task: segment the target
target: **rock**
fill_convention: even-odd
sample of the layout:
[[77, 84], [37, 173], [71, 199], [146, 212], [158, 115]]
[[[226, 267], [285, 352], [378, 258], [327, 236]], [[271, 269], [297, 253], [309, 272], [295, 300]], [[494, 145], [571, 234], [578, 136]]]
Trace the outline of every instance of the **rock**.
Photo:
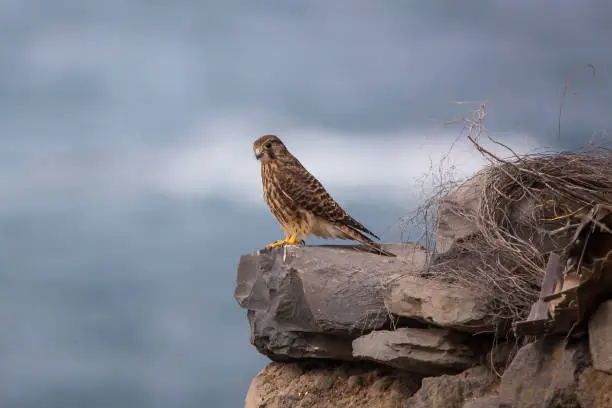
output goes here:
[[431, 329], [399, 328], [393, 331], [384, 330], [372, 332], [353, 341], [353, 356], [359, 358], [366, 359], [408, 371], [426, 375], [434, 375], [444, 373], [456, 373], [475, 364], [476, 360], [472, 350], [461, 343], [462, 337], [445, 329]]
[[[481, 233], [479, 225], [482, 225], [478, 215], [482, 203], [483, 191], [487, 186], [489, 175], [489, 169], [483, 169], [467, 180], [450, 193], [440, 199], [438, 208], [436, 232], [436, 252], [438, 256], [446, 254], [457, 248], [462, 241], [468, 240]], [[525, 196], [513, 203], [505, 215], [513, 227], [513, 232], [518, 238], [531, 241], [543, 253], [564, 247], [566, 243], [559, 242], [550, 235], [534, 228], [534, 219], [542, 218], [541, 212], [542, 208], [541, 201], [531, 196]], [[550, 217], [555, 216], [551, 212]]]
[[352, 389], [355, 388], [355, 389], [360, 387], [363, 386], [363, 377], [359, 375], [353, 375], [348, 378], [347, 382], [347, 386]]
[[544, 338], [521, 348], [503, 375], [500, 387], [500, 408], [531, 408], [580, 407], [577, 392], [579, 375], [590, 363], [590, 358], [586, 342], [575, 343], [565, 347], [563, 338]]
[[499, 408], [499, 398], [496, 394], [470, 400], [465, 403], [462, 408]]
[[455, 242], [467, 238], [472, 235], [478, 233], [478, 228], [474, 221], [474, 217], [480, 206], [482, 190], [487, 182], [487, 171], [483, 170], [462, 184], [455, 190], [440, 199], [438, 210], [436, 234], [436, 253], [443, 254], [451, 250]]
[[491, 365], [495, 367], [499, 367], [503, 370], [510, 362], [517, 351], [518, 347], [515, 342], [500, 342], [502, 343], [493, 342], [493, 344], [490, 344], [489, 349], [484, 356], [483, 364], [487, 365]]
[[494, 322], [487, 317], [487, 299], [472, 290], [453, 284], [421, 278], [407, 274], [401, 276], [396, 274], [387, 281], [384, 297], [385, 305], [389, 311], [398, 315], [420, 320], [442, 326], [473, 333], [494, 330]]
[[[445, 196], [440, 198], [437, 215], [436, 238], [436, 253], [442, 255], [453, 249], [455, 243], [466, 239], [480, 232], [478, 225], [478, 214], [482, 201], [483, 191], [488, 181], [489, 169], [483, 169]], [[507, 215], [515, 226], [532, 225], [534, 213], [538, 208], [540, 203], [530, 197], [525, 197], [520, 200], [516, 201]]]
[[251, 327], [251, 342], [258, 351], [275, 361], [286, 362], [296, 358], [326, 358], [353, 361], [351, 345], [353, 337], [340, 336], [318, 333], [299, 331], [292, 331], [277, 322], [266, 313], [258, 313], [249, 309], [248, 316]]
[[293, 358], [330, 358], [346, 360], [352, 359], [351, 341], [362, 334], [389, 325], [390, 319], [383, 300], [383, 283], [391, 274], [403, 269], [413, 268], [414, 263], [423, 264], [425, 253], [421, 246], [413, 244], [385, 245], [385, 248], [397, 254], [397, 258], [386, 257], [340, 246], [280, 247], [242, 256], [239, 264], [235, 298], [241, 307], [248, 309], [248, 316], [251, 327], [251, 341], [260, 352], [277, 361], [286, 361]]
[[609, 300], [600, 304], [595, 313], [591, 317], [588, 324], [590, 350], [593, 361], [593, 367], [612, 375], [612, 300]]
[[[481, 397], [495, 389], [498, 383], [498, 378], [486, 368], [482, 366], [478, 366], [469, 369], [457, 375], [444, 375], [437, 377], [432, 377], [424, 378], [420, 389], [403, 404], [404, 408], [435, 408], [439, 407], [450, 408], [458, 408], [469, 407], [471, 403], [473, 407], [487, 407], [487, 405], [473, 405], [479, 402], [475, 399]], [[490, 404], [494, 400], [495, 396], [487, 398]]]
[[606, 373], [589, 367], [582, 372], [579, 379], [578, 392], [578, 397], [581, 407], [604, 408], [612, 407], [612, 375]]
[[344, 363], [340, 365], [316, 365], [309, 367], [299, 363], [284, 364], [271, 362], [252, 381], [245, 400], [245, 408], [339, 408], [343, 407], [366, 408], [396, 408], [418, 389], [418, 381], [412, 379], [408, 376], [378, 369], [370, 365], [359, 363]]
[[371, 389], [377, 392], [383, 393], [389, 389], [393, 384], [393, 379], [389, 377], [383, 377], [378, 379], [371, 385]]

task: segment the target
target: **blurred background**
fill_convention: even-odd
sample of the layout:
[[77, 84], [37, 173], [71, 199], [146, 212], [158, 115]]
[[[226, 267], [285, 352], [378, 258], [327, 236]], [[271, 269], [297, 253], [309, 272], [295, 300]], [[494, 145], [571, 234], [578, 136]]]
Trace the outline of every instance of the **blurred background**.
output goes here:
[[[469, 175], [483, 164], [482, 158], [460, 137], [460, 126], [443, 126], [444, 121], [470, 115], [470, 107], [452, 102], [489, 100], [487, 124], [493, 135], [521, 152], [579, 147], [606, 136], [612, 127], [612, 3], [593, 0], [579, 2], [560, 0], [549, 6], [528, 0], [502, 1], [427, 2], [338, 0], [334, 1], [171, 1], [0, 0], [0, 407], [229, 408], [242, 406], [251, 379], [267, 363], [250, 344], [246, 314], [232, 299], [239, 257], [281, 237], [281, 232], [262, 201], [258, 161], [253, 158], [252, 143], [259, 135], [275, 132], [351, 214], [389, 242], [401, 239], [397, 220], [415, 207], [421, 197], [420, 179], [449, 152], [445, 165], [458, 176]], [[558, 136], [559, 107], [568, 77], [561, 129]]]

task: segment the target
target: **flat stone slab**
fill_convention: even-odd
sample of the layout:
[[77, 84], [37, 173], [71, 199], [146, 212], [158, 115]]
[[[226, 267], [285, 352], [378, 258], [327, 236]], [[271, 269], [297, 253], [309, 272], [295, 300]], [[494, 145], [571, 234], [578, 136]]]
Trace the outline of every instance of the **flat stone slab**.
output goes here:
[[445, 373], [456, 373], [469, 367], [476, 363], [476, 359], [471, 349], [460, 342], [464, 337], [445, 329], [398, 328], [392, 331], [387, 330], [375, 331], [360, 337], [353, 341], [353, 357], [370, 360], [404, 370], [426, 375], [437, 375]]
[[494, 330], [494, 323], [487, 314], [486, 299], [472, 290], [453, 284], [418, 277], [410, 274], [394, 276], [387, 281], [384, 297], [385, 305], [389, 311], [397, 315], [420, 320], [441, 326], [472, 333]]

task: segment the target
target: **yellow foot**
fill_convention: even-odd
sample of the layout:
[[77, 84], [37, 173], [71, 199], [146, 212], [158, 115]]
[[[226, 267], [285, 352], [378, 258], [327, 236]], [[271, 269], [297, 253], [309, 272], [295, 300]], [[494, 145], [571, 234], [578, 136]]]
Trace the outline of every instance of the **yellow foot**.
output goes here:
[[279, 240], [274, 242], [267, 245], [266, 246], [267, 249], [272, 248], [283, 245], [292, 245], [290, 246], [298, 245], [304, 242], [300, 239], [297, 239], [297, 236], [293, 235], [288, 237], [287, 237], [283, 240]]
[[297, 239], [297, 236], [294, 235], [285, 240], [286, 245], [298, 245], [304, 241], [300, 239]]
[[285, 241], [283, 240], [278, 240], [274, 242], [267, 245], [266, 244], [266, 248], [273, 248], [285, 244]]

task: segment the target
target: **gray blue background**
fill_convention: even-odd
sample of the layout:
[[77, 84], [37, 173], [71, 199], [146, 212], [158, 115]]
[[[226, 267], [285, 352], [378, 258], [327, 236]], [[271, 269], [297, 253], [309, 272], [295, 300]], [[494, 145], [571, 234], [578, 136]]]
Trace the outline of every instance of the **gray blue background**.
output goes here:
[[[238, 257], [282, 236], [261, 198], [259, 169], [250, 144], [263, 133], [276, 133], [349, 212], [389, 242], [401, 238], [396, 219], [409, 213], [422, 197], [422, 177], [450, 151], [443, 168], [462, 178], [484, 163], [463, 138], [453, 145], [461, 126], [447, 127], [442, 122], [469, 114], [470, 107], [452, 102], [489, 100], [488, 127], [494, 135], [523, 153], [534, 149], [578, 147], [607, 137], [612, 124], [612, 3], [604, 1], [351, 1], [171, 1], [0, 0], [0, 407], [129, 407], [241, 407], [250, 380], [267, 362], [250, 346], [247, 316], [232, 299]], [[562, 119], [562, 136], [557, 138], [557, 124], [564, 79], [573, 72]], [[595, 65], [596, 75], [578, 69], [588, 63]], [[425, 187], [436, 179], [425, 177]]]

